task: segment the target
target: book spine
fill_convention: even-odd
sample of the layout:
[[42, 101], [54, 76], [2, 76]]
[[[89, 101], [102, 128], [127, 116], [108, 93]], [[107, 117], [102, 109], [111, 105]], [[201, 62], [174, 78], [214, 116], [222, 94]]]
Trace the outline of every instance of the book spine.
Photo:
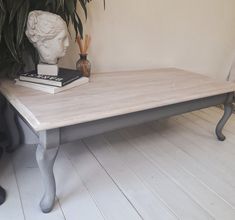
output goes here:
[[78, 76], [69, 80], [65, 82], [62, 82], [62, 87], [69, 84], [74, 81], [82, 77], [79, 75]]
[[55, 86], [60, 87], [63, 85], [61, 84], [63, 83], [54, 81], [39, 79], [30, 77], [20, 76], [19, 80], [22, 81], [28, 82], [37, 83], [45, 85]]

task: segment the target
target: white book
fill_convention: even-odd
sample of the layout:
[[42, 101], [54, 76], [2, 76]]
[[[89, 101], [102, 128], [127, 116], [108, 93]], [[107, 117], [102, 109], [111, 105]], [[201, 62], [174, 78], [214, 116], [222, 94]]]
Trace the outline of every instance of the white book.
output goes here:
[[89, 78], [87, 77], [82, 77], [78, 79], [69, 84], [66, 85], [62, 87], [58, 87], [54, 86], [40, 84], [36, 83], [21, 81], [17, 79], [15, 80], [15, 84], [18, 85], [33, 89], [38, 90], [52, 94], [54, 94], [70, 89], [80, 85], [85, 84], [89, 82]]

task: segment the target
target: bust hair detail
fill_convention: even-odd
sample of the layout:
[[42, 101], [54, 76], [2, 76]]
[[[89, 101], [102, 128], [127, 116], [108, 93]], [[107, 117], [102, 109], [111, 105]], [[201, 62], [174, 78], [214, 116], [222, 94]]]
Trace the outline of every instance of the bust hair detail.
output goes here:
[[69, 45], [68, 34], [67, 26], [64, 20], [58, 15], [49, 12], [37, 10], [29, 13], [28, 18], [26, 31], [25, 33], [29, 40], [34, 46], [37, 50], [40, 58], [40, 63], [53, 64], [58, 64], [58, 59], [64, 56]]
[[36, 43], [42, 42], [46, 39], [51, 39], [53, 38], [67, 27], [65, 22], [64, 21], [59, 15], [53, 14], [52, 13], [38, 10], [29, 13], [27, 25], [26, 34], [31, 43], [35, 44]]

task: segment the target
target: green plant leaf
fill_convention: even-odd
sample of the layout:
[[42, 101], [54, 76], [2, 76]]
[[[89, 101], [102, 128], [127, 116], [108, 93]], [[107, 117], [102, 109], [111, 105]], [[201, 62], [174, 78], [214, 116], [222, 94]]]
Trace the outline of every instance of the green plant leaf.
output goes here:
[[59, 13], [57, 12], [61, 10], [62, 11], [64, 11], [64, 7], [65, 3], [64, 0], [57, 0], [57, 5], [56, 12]]
[[12, 9], [12, 5], [16, 4], [15, 3], [15, 1], [13, 0], [6, 0], [4, 1], [6, 5], [6, 9], [9, 13], [9, 15]]
[[45, 4], [45, 8], [49, 11], [53, 13], [56, 13], [56, 5], [57, 1], [55, 0], [47, 0]]
[[20, 74], [20, 71], [22, 74], [23, 70], [24, 64], [15, 62], [12, 66], [10, 74], [11, 74], [10, 77], [14, 79], [15, 78]]
[[34, 46], [30, 43], [28, 39], [25, 39], [25, 49], [29, 54], [31, 56], [32, 60], [35, 65], [35, 70], [36, 68], [36, 64], [40, 63], [39, 62], [39, 56], [37, 50], [35, 50]]
[[0, 70], [3, 71], [1, 70], [5, 69], [14, 63], [14, 61], [12, 57], [5, 54], [5, 56], [3, 55], [0, 59], [0, 66], [1, 66]]
[[37, 0], [30, 0], [30, 11], [35, 10], [43, 10], [44, 9], [45, 11], [45, 4], [46, 0], [39, 0], [41, 1]]
[[25, 29], [28, 16], [29, 10], [29, 2], [28, 0], [24, 0], [23, 4], [22, 4], [17, 13], [17, 17], [16, 34], [16, 42], [17, 48], [19, 48], [25, 33]]
[[65, 3], [65, 7], [67, 8], [68, 16], [74, 15], [73, 14], [76, 8], [76, 5], [74, 4], [74, 0], [66, 0]]
[[0, 42], [1, 44], [2, 34], [3, 29], [6, 16], [6, 14], [4, 12], [0, 11]]
[[4, 1], [0, 0], [0, 43], [1, 41], [2, 31], [3, 29], [6, 17], [6, 13], [3, 2]]
[[0, 9], [5, 12], [5, 7], [3, 1], [4, 0], [0, 0]]
[[14, 27], [12, 23], [10, 24], [8, 24], [4, 26], [4, 33], [3, 31], [4, 40], [8, 49], [11, 54], [12, 57], [18, 62], [19, 62], [18, 56], [15, 45], [14, 36]]
[[81, 6], [85, 14], [86, 20], [87, 18], [87, 14], [86, 1], [82, 0], [79, 0]]
[[24, 0], [17, 0], [16, 3], [13, 4], [10, 12], [9, 22], [10, 24], [13, 20], [16, 14], [20, 7], [24, 2]]
[[75, 30], [76, 33], [76, 37], [78, 33], [78, 32], [78, 30], [80, 34], [83, 39], [83, 27], [82, 22], [79, 16], [75, 10], [75, 14], [74, 12], [75, 16], [75, 19], [76, 17], [74, 24], [75, 27], [74, 27], [76, 31]]

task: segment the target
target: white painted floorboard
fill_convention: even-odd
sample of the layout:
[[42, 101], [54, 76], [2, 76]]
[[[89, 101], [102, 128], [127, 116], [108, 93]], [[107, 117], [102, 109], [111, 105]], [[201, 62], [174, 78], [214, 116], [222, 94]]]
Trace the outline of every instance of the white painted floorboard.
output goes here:
[[43, 191], [40, 173], [36, 163], [35, 154], [35, 146], [25, 146], [16, 151], [13, 155], [5, 155], [0, 162], [0, 184], [6, 188], [8, 193], [7, 201], [0, 208], [0, 220], [142, 220], [173, 220], [177, 219], [188, 220], [235, 220], [235, 116], [234, 114], [224, 130], [227, 139], [224, 143], [217, 141], [214, 131], [215, 127], [223, 112], [216, 108], [210, 108], [175, 117], [115, 131], [87, 138], [77, 142], [61, 146], [55, 165], [55, 176], [57, 183], [57, 201], [54, 210], [48, 214], [42, 214], [38, 206]]
[[63, 148], [62, 148], [58, 155], [57, 163], [56, 161], [55, 166], [55, 170], [54, 168], [56, 183], [57, 181], [57, 193], [59, 200], [60, 205], [63, 212], [66, 217], [66, 220], [73, 220], [77, 219], [88, 220], [94, 219], [99, 220], [103, 220], [103, 217], [101, 213], [95, 203], [86, 187], [84, 186], [73, 165], [69, 159], [65, 155]]
[[136, 175], [133, 171], [128, 168], [128, 164], [124, 163], [118, 154], [113, 150], [111, 145], [100, 135], [98, 136], [92, 137], [84, 140], [87, 145], [91, 151], [106, 171], [118, 186], [135, 208], [136, 208], [143, 219], [163, 219], [178, 219], [164, 204], [160, 199], [152, 194], [152, 193]]
[[131, 220], [142, 219], [126, 198], [113, 181], [101, 166], [94, 156], [90, 152], [83, 143], [80, 141], [73, 144], [68, 145], [64, 148], [75, 168], [78, 174], [83, 181], [94, 200], [97, 205], [102, 213], [105, 219], [110, 219], [114, 220], [125, 219]]
[[[186, 193], [196, 202], [208, 212], [211, 216], [216, 217], [220, 219], [233, 219], [235, 214], [235, 210], [231, 209], [232, 207], [226, 202], [223, 199], [219, 198], [217, 194], [210, 190], [211, 189], [202, 183], [194, 176], [190, 173], [185, 170], [175, 158], [161, 150], [168, 145], [172, 145], [170, 143], [155, 133], [151, 134], [151, 130], [144, 126], [129, 130], [129, 139], [135, 142], [135, 147], [141, 151], [151, 162], [162, 169], [164, 173], [168, 176]], [[145, 143], [149, 147], [145, 148]]]
[[[23, 210], [25, 215], [25, 219], [40, 220], [63, 220], [65, 219], [61, 210], [58, 203], [56, 203], [55, 209], [48, 215], [43, 214], [40, 210], [39, 205], [40, 200], [43, 192], [43, 186], [41, 180], [40, 172], [37, 166], [35, 155], [36, 148], [31, 146], [26, 147], [22, 147], [19, 151], [17, 151], [13, 157], [13, 162], [14, 168], [16, 172], [16, 178], [18, 183], [19, 191], [23, 207]], [[7, 193], [11, 193], [10, 191]], [[15, 210], [10, 210], [13, 211]]]
[[16, 220], [14, 219], [20, 220], [24, 220], [24, 212], [22, 208], [21, 201], [18, 189], [17, 182], [15, 176], [15, 172], [12, 163], [11, 158], [9, 155], [5, 155], [0, 161], [0, 171], [1, 169], [0, 178], [0, 185], [6, 189], [7, 191], [7, 202], [0, 206], [0, 219], [3, 220]]
[[162, 199], [172, 211], [176, 214], [179, 219], [214, 219], [206, 211], [197, 204], [164, 173], [161, 169], [153, 164], [148, 160], [136, 149], [131, 146], [130, 141], [126, 142], [123, 137], [114, 132], [106, 135], [107, 138], [111, 143], [114, 149], [119, 153], [121, 158], [126, 162], [128, 167], [130, 167], [149, 188], [155, 196], [160, 196]]

